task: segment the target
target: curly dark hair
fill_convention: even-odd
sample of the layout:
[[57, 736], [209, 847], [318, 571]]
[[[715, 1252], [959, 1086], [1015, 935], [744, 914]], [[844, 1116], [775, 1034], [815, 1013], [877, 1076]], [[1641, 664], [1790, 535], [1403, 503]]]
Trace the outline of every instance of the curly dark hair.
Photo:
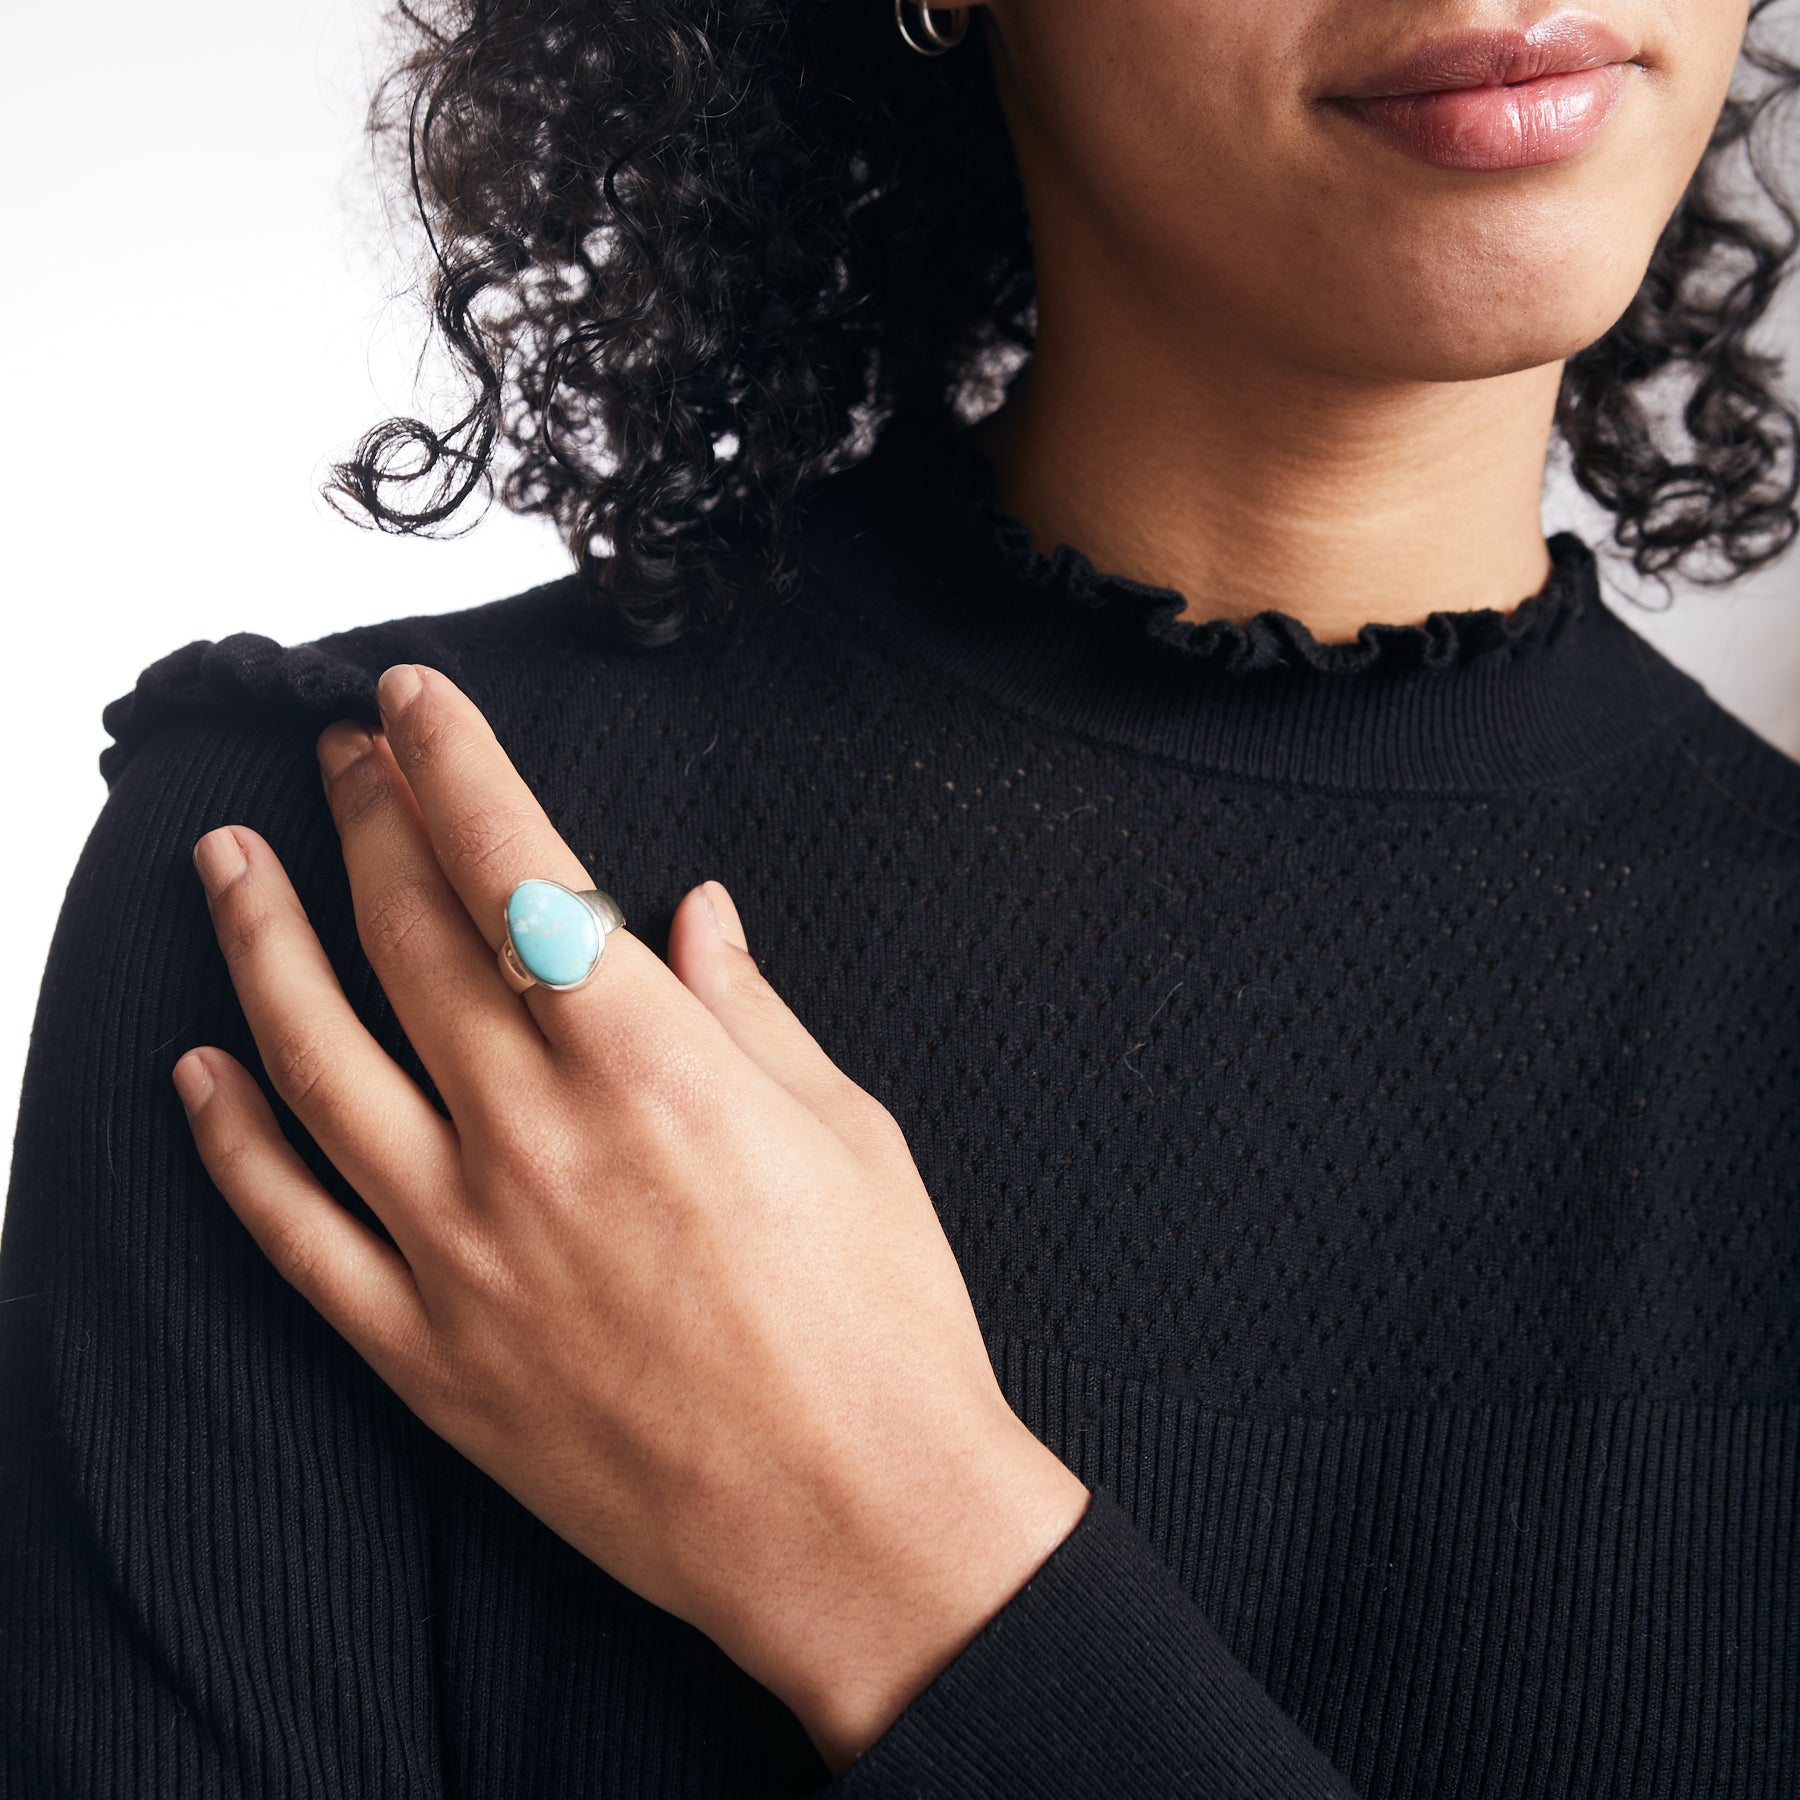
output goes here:
[[[609, 631], [644, 647], [671, 641], [734, 588], [779, 596], [793, 587], [793, 511], [811, 485], [867, 450], [884, 419], [901, 406], [967, 424], [994, 405], [1034, 344], [1035, 288], [1023, 194], [986, 55], [967, 52], [929, 61], [906, 51], [882, 5], [806, 0], [405, 0], [394, 9], [404, 55], [374, 96], [370, 129], [398, 166], [430, 243], [427, 277], [434, 326], [472, 383], [469, 408], [445, 427], [397, 417], [368, 431], [326, 491], [389, 531], [432, 532], [476, 494], [556, 519]], [[1779, 557], [1796, 535], [1800, 420], [1775, 387], [1783, 364], [1750, 343], [1794, 256], [1800, 220], [1768, 168], [1763, 121], [1800, 86], [1800, 67], [1755, 39], [1773, 0], [1755, 0], [1738, 73], [1761, 71], [1749, 94], [1736, 79], [1692, 183], [1664, 229], [1635, 300], [1606, 336], [1567, 362], [1556, 418], [1576, 482], [1615, 515], [1614, 538], [1646, 575], [1711, 556], [1689, 579], [1719, 586]]]

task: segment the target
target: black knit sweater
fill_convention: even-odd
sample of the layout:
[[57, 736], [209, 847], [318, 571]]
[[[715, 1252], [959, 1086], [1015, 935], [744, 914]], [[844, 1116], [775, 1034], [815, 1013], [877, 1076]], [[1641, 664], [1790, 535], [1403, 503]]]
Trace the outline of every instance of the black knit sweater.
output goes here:
[[[1602, 604], [1592, 552], [1558, 534], [1549, 584], [1510, 612], [1447, 613], [1322, 647], [1290, 616], [1185, 624], [1179, 598], [1034, 549], [970, 446], [905, 420], [809, 505], [800, 594], [690, 643], [633, 652], [594, 632], [573, 579], [472, 611], [400, 620], [289, 649], [249, 634], [175, 650], [106, 711], [108, 799], [67, 895], [30, 1051], [0, 1263], [0, 1790], [10, 1796], [841, 1796], [1770, 1796], [1800, 1795], [1800, 768], [1737, 722]], [[281, 853], [359, 1011], [423, 1080], [362, 955], [312, 742], [332, 716], [374, 717], [374, 677], [400, 658], [441, 667], [472, 694], [563, 832], [654, 946], [685, 889], [712, 874], [731, 886], [763, 969], [836, 1061], [906, 1127], [1015, 1408], [1095, 1491], [1074, 1534], [844, 1777], [831, 1784], [794, 1717], [696, 1631], [621, 1589], [418, 1422], [265, 1260], [202, 1172], [168, 1075], [186, 1047], [218, 1042], [258, 1068], [188, 858], [203, 829], [247, 821]], [[374, 1223], [283, 1108], [309, 1163]]]

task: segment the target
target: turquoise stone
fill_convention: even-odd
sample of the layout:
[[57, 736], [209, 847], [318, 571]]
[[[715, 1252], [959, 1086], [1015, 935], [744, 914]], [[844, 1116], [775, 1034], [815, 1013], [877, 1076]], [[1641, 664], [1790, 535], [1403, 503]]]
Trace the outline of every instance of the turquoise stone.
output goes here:
[[586, 903], [560, 884], [545, 880], [526, 880], [513, 890], [506, 907], [507, 926], [517, 958], [539, 982], [553, 986], [571, 985], [582, 980], [592, 968], [601, 950], [600, 924]]

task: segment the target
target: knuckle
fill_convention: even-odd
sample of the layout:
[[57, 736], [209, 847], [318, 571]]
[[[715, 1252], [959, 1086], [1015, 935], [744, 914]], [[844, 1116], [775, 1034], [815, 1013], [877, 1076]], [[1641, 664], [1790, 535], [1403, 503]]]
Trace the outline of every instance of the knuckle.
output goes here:
[[885, 1133], [899, 1135], [900, 1128], [891, 1111], [880, 1101], [840, 1071], [844, 1103], [870, 1133]]
[[394, 1345], [395, 1361], [406, 1373], [409, 1385], [422, 1390], [426, 1395], [435, 1395], [447, 1390], [450, 1358], [442, 1335], [421, 1307], [412, 1327]]
[[434, 917], [439, 899], [430, 881], [416, 877], [395, 879], [369, 900], [359, 911], [358, 931], [366, 953], [378, 965], [396, 957], [419, 930]]
[[309, 1294], [313, 1291], [323, 1270], [324, 1253], [318, 1234], [304, 1219], [290, 1216], [278, 1216], [264, 1228], [264, 1249], [271, 1263], [287, 1282], [303, 1293]]
[[717, 1058], [690, 1033], [659, 1020], [650, 1020], [620, 1038], [612, 1064], [613, 1078], [626, 1104], [644, 1121], [686, 1127], [714, 1116], [720, 1103]]
[[[547, 1200], [568, 1185], [571, 1169], [581, 1161], [578, 1150], [565, 1141], [565, 1127], [517, 1109], [491, 1105], [472, 1110], [471, 1124], [478, 1126], [483, 1155], [508, 1192]], [[454, 1247], [455, 1255], [463, 1268], [487, 1267], [492, 1261], [491, 1252], [478, 1241], [460, 1240]]]
[[442, 1233], [434, 1245], [427, 1283], [432, 1296], [429, 1340], [420, 1374], [439, 1408], [452, 1412], [473, 1412], [502, 1385], [499, 1380], [519, 1320], [528, 1316], [533, 1298], [528, 1285], [488, 1230], [474, 1224]]
[[436, 701], [428, 681], [425, 688], [395, 723], [391, 739], [404, 769], [417, 769], [435, 760], [440, 760], [459, 745], [463, 736], [462, 724]]
[[443, 1341], [434, 1336], [429, 1343], [421, 1346], [416, 1356], [414, 1382], [422, 1405], [414, 1407], [430, 1420], [457, 1420], [468, 1411], [472, 1385], [464, 1364]]
[[523, 812], [483, 808], [465, 814], [452, 821], [442, 833], [442, 846], [446, 862], [469, 874], [479, 874], [496, 865], [522, 842], [530, 822]]
[[239, 877], [214, 900], [212, 909], [215, 937], [228, 962], [235, 963], [257, 955], [277, 931], [282, 921], [279, 913], [257, 894], [252, 886]]
[[747, 954], [739, 952], [727, 958], [726, 980], [735, 1002], [748, 1007], [767, 1009], [772, 1007], [783, 1011], [788, 1010], [785, 1002]]
[[202, 1111], [203, 1128], [196, 1132], [206, 1168], [222, 1192], [242, 1192], [245, 1186], [245, 1174], [256, 1160], [261, 1147], [257, 1140], [236, 1124], [223, 1122], [216, 1116], [221, 1110], [216, 1104]]
[[849, 1103], [870, 1143], [879, 1151], [911, 1159], [911, 1150], [903, 1129], [888, 1107], [845, 1077], [846, 1084], [854, 1098]]
[[312, 1027], [287, 1025], [276, 1033], [265, 1057], [265, 1067], [277, 1091], [290, 1108], [297, 1113], [311, 1101], [330, 1072], [332, 1060], [329, 1046]]
[[520, 1283], [512, 1264], [484, 1232], [469, 1232], [461, 1235], [451, 1247], [451, 1256], [457, 1270], [460, 1283], [466, 1293], [479, 1299], [485, 1312], [506, 1311], [519, 1293]]
[[358, 758], [329, 782], [327, 789], [328, 803], [341, 831], [352, 829], [385, 808], [391, 802], [392, 790], [378, 757], [367, 755]]
[[356, 1345], [374, 1369], [415, 1414], [437, 1429], [447, 1422], [445, 1402], [449, 1394], [449, 1357], [442, 1333], [421, 1305], [404, 1322], [391, 1321], [378, 1337]]

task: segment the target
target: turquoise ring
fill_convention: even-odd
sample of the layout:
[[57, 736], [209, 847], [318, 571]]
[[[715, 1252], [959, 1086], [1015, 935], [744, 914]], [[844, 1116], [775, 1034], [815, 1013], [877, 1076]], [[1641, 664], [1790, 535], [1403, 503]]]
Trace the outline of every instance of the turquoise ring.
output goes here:
[[527, 879], [513, 888], [504, 906], [505, 939], [498, 953], [501, 971], [514, 991], [522, 993], [535, 985], [563, 993], [583, 987], [596, 973], [610, 931], [624, 924], [623, 912], [611, 895], [597, 889], [576, 890], [549, 879]]

